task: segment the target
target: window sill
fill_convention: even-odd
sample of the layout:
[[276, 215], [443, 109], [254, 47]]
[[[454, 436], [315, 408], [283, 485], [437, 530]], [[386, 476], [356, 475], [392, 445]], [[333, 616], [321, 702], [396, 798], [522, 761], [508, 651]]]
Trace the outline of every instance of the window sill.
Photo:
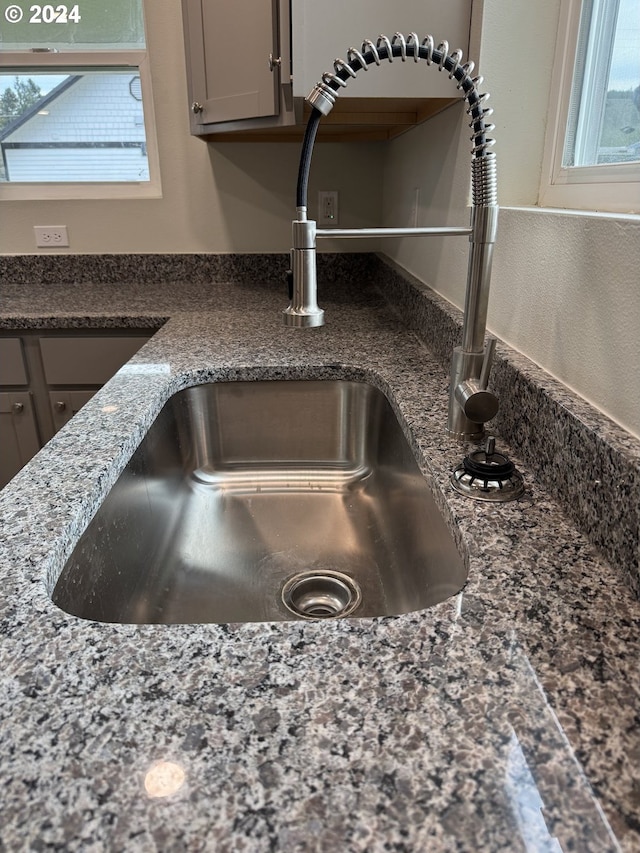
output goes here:
[[583, 219], [615, 220], [627, 223], [640, 225], [640, 214], [632, 213], [622, 213], [607, 211], [601, 211], [590, 209], [580, 209], [534, 205], [528, 206], [506, 206], [501, 206], [501, 211], [509, 211], [550, 215], [557, 215], [582, 218]]
[[8, 183], [0, 184], [0, 201], [88, 200], [97, 199], [139, 199], [162, 198], [162, 188], [154, 182], [137, 183], [131, 182], [125, 184], [109, 183], [56, 183], [41, 184], [35, 183]]
[[[584, 182], [586, 183], [572, 182], [549, 184], [540, 196], [540, 204], [546, 208], [571, 209], [582, 211], [593, 211], [605, 213], [635, 215], [640, 213], [640, 180], [632, 181], [624, 180], [602, 183]], [[636, 166], [636, 171], [640, 168]]]

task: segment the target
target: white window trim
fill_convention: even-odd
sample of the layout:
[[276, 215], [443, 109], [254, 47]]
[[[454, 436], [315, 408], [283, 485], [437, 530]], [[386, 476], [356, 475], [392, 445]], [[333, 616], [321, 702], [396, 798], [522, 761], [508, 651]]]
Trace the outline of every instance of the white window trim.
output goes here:
[[7, 51], [0, 54], [0, 68], [18, 71], [23, 68], [32, 68], [71, 70], [77, 69], [98, 70], [113, 67], [134, 67], [139, 70], [143, 104], [143, 110], [150, 181], [106, 182], [0, 182], [0, 201], [7, 200], [127, 199], [158, 198], [162, 196], [159, 159], [148, 53], [144, 50], [93, 50], [52, 53], [35, 53], [28, 51]]
[[562, 159], [575, 59], [582, 0], [562, 0], [552, 81], [547, 131], [542, 165], [539, 203], [541, 207], [599, 211], [617, 213], [640, 213], [640, 165], [632, 163], [587, 167], [562, 168]]

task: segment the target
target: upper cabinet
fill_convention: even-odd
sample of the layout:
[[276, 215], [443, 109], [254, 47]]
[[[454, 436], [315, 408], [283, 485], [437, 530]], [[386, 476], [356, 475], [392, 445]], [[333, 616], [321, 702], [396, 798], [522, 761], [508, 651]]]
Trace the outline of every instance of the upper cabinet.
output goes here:
[[[290, 28], [288, 4], [277, 0], [183, 0], [183, 14], [193, 132], [200, 135], [202, 128], [213, 125], [228, 125], [237, 121], [258, 120], [266, 127], [277, 123], [282, 113], [282, 82], [289, 82], [290, 56], [289, 52]], [[283, 63], [287, 66], [281, 74]]]
[[[459, 47], [467, 60], [474, 30], [472, 16], [479, 18], [480, 0], [404, 0], [399, 5], [383, 0], [351, 0], [347, 2], [307, 0], [182, 0], [192, 134], [211, 140], [288, 140], [301, 138], [309, 109], [304, 100], [325, 71], [333, 71], [333, 59], [345, 58], [349, 47], [360, 49], [363, 40], [401, 32], [406, 36], [413, 31], [421, 38], [430, 33], [437, 44], [447, 39], [451, 51]], [[403, 63], [400, 59], [360, 72], [341, 93], [332, 112], [321, 121], [319, 138], [343, 141], [392, 138], [462, 97], [448, 75], [421, 63], [416, 69], [412, 60]]]

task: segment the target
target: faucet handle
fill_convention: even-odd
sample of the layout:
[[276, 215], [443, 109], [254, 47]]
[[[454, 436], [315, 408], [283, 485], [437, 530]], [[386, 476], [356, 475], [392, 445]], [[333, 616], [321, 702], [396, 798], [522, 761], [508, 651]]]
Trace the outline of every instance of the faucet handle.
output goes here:
[[487, 340], [482, 359], [479, 379], [470, 378], [458, 383], [455, 388], [454, 393], [455, 398], [466, 416], [471, 422], [482, 424], [492, 419], [497, 413], [499, 406], [496, 396], [487, 389], [496, 343], [496, 338], [492, 337]]
[[478, 380], [471, 379], [459, 383], [454, 390], [455, 398], [466, 416], [472, 423], [483, 424], [492, 419], [498, 413], [499, 401], [493, 393], [480, 387]]
[[478, 382], [479, 388], [485, 391], [488, 386], [489, 378], [496, 346], [496, 338], [494, 337], [488, 338], [484, 353], [480, 376]]

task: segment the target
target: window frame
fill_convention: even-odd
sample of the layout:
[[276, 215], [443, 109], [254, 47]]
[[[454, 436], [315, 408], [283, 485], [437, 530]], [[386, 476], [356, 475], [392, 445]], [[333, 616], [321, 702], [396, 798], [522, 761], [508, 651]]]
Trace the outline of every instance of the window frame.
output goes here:
[[562, 163], [578, 39], [582, 0], [561, 0], [560, 15], [554, 65], [551, 84], [551, 93], [538, 203], [541, 207], [562, 208], [630, 214], [640, 213], [640, 164], [628, 163], [587, 166], [563, 167]]
[[0, 71], [18, 73], [59, 70], [73, 73], [73, 69], [96, 70], [130, 67], [140, 76], [149, 176], [149, 181], [13, 182], [0, 182], [0, 200], [130, 199], [155, 198], [162, 197], [159, 156], [148, 49], [144, 48], [122, 50], [98, 48], [94, 50], [47, 52], [28, 50], [0, 50]]

